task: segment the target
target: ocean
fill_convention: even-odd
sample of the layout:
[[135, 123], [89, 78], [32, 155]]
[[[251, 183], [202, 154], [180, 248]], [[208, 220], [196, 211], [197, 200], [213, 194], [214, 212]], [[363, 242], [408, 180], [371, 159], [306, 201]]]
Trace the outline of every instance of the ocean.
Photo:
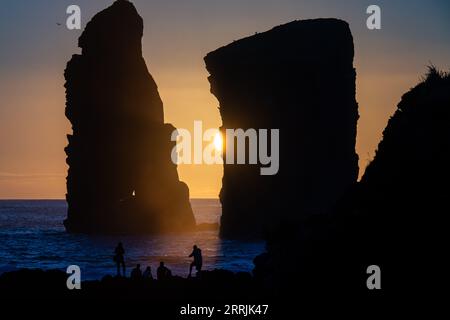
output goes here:
[[[264, 251], [264, 242], [249, 242], [230, 240], [223, 240], [218, 237], [218, 231], [200, 231], [178, 235], [100, 236], [67, 234], [62, 223], [66, 216], [67, 204], [64, 200], [0, 200], [0, 273], [22, 268], [34, 268], [66, 270], [69, 265], [78, 265], [81, 269], [82, 279], [100, 279], [106, 275], [114, 275], [116, 271], [113, 260], [114, 248], [120, 240], [124, 244], [127, 274], [139, 262], [142, 269], [151, 265], [153, 276], [160, 261], [164, 261], [174, 275], [187, 276], [192, 258], [188, 258], [194, 243], [202, 249], [204, 270], [222, 268], [234, 271], [251, 271], [253, 267], [253, 258]], [[192, 199], [191, 202], [197, 223], [213, 223], [219, 221], [221, 210], [220, 202], [216, 199]]]

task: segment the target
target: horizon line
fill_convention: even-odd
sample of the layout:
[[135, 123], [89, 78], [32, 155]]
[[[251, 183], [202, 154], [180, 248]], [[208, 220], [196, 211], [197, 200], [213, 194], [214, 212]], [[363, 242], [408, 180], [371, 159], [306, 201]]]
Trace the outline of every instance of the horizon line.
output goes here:
[[[62, 198], [0, 198], [0, 201], [16, 201], [20, 200], [27, 201], [66, 201], [66, 199]], [[189, 198], [189, 200], [219, 200], [219, 198], [218, 197], [214, 198], [208, 197], [191, 197], [193, 198]]]

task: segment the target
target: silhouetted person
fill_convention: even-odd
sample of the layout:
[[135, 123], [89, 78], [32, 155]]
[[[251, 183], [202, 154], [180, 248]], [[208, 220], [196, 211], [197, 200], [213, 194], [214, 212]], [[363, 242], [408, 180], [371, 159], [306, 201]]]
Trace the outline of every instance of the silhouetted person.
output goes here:
[[190, 265], [189, 277], [190, 277], [192, 272], [192, 269], [195, 265], [197, 272], [197, 273], [201, 271], [202, 265], [202, 256], [201, 249], [195, 245], [194, 244], [192, 253], [188, 256], [194, 258], [193, 262]]
[[170, 270], [164, 264], [164, 262], [160, 262], [160, 265], [157, 270], [157, 278], [158, 280], [162, 280], [170, 278], [172, 274]]
[[126, 270], [125, 266], [124, 257], [125, 251], [121, 242], [120, 241], [115, 249], [115, 253], [114, 260], [116, 262], [117, 268], [117, 275], [120, 276], [120, 266], [122, 266], [123, 274], [124, 278], [126, 274]]
[[143, 278], [147, 280], [153, 280], [152, 272], [151, 271], [151, 267], [149, 266], [148, 265], [143, 274]]
[[132, 276], [130, 276], [132, 280], [140, 280], [142, 277], [142, 272], [140, 268], [140, 264], [137, 264], [135, 268], [132, 270], [131, 275]]

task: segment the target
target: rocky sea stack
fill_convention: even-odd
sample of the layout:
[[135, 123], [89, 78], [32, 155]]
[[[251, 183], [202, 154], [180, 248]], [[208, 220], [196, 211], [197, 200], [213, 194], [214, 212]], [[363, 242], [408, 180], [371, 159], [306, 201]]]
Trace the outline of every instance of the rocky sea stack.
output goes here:
[[83, 53], [74, 55], [68, 63], [65, 72], [66, 86], [66, 115], [72, 125], [73, 134], [69, 135], [66, 150], [68, 166], [67, 187], [68, 216], [64, 223], [68, 232], [95, 233], [147, 233], [186, 230], [195, 228], [195, 221], [189, 201], [189, 191], [187, 185], [179, 180], [175, 164], [171, 160], [171, 150], [175, 143], [171, 141], [171, 134], [175, 128], [169, 124], [164, 124], [163, 105], [155, 83], [142, 56], [143, 21], [132, 4], [124, 0], [118, 0], [111, 6], [95, 15], [79, 38], [79, 45]]
[[221, 235], [227, 237], [260, 237], [276, 231], [284, 232], [286, 226], [297, 224], [311, 215], [327, 212], [345, 192], [347, 188], [356, 182], [358, 175], [358, 157], [355, 151], [358, 107], [355, 97], [355, 82], [356, 74], [353, 64], [354, 49], [352, 35], [347, 23], [337, 19], [313, 19], [315, 20], [294, 21], [234, 42], [208, 54], [205, 58], [206, 67], [210, 74], [211, 92], [218, 98], [223, 125], [222, 129], [279, 129], [280, 134], [279, 171], [276, 175], [260, 175], [260, 165], [224, 165], [223, 185], [220, 197], [223, 209], [221, 224]]

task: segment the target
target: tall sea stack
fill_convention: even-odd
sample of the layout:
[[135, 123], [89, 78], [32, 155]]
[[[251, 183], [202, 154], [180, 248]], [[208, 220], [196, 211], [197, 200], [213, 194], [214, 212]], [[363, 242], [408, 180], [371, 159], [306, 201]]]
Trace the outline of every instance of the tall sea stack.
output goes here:
[[206, 67], [210, 74], [211, 92], [218, 98], [223, 125], [222, 130], [230, 129], [280, 129], [279, 172], [275, 175], [260, 176], [260, 165], [247, 165], [225, 164], [222, 189], [220, 195], [223, 211], [221, 221], [221, 235], [225, 237], [261, 237], [277, 231], [283, 231], [287, 225], [297, 224], [305, 218], [314, 214], [327, 212], [345, 192], [347, 188], [356, 182], [358, 175], [358, 157], [355, 152], [358, 106], [355, 97], [355, 70], [353, 66], [354, 49], [352, 36], [347, 22], [335, 19], [317, 19], [313, 20], [295, 21], [237, 41], [210, 53], [205, 57]]
[[66, 89], [66, 115], [72, 125], [73, 134], [69, 135], [66, 150], [68, 167], [67, 187], [68, 216], [64, 223], [67, 231], [85, 233], [148, 233], [191, 229], [196, 225], [189, 201], [189, 191], [187, 185], [179, 181], [176, 166], [171, 160], [171, 150], [174, 145], [170, 138], [174, 127], [164, 123], [162, 102], [155, 82], [148, 71], [142, 55], [141, 39], [143, 34], [143, 22], [132, 3], [124, 0], [118, 0], [111, 6], [95, 15], [87, 25], [78, 42], [83, 53], [74, 55], [65, 69]]

